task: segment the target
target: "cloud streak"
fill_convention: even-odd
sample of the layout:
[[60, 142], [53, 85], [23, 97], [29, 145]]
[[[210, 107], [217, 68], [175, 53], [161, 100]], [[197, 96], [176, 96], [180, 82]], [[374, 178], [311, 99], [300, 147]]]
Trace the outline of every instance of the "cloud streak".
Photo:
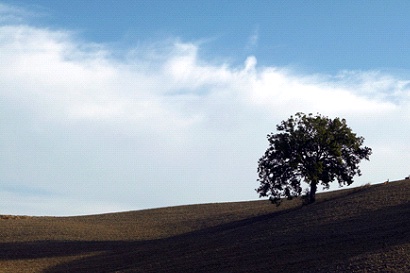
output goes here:
[[257, 47], [259, 39], [259, 27], [256, 27], [252, 33], [249, 37], [247, 42], [246, 49], [251, 50]]
[[394, 164], [409, 161], [410, 147], [404, 137], [410, 130], [402, 124], [408, 124], [410, 94], [409, 79], [378, 71], [343, 71], [336, 75], [307, 75], [285, 67], [258, 67], [256, 57], [249, 56], [242, 66], [233, 66], [228, 63], [216, 63], [199, 54], [201, 47], [193, 42], [183, 42], [177, 39], [143, 48], [132, 48], [121, 57], [110, 46], [81, 41], [71, 31], [47, 29], [18, 23], [1, 22], [0, 31], [0, 104], [0, 170], [1, 198], [8, 201], [4, 209], [9, 213], [43, 215], [66, 215], [137, 209], [191, 203], [246, 200], [256, 198], [256, 162], [267, 146], [265, 135], [275, 129], [277, 122], [299, 111], [346, 117], [353, 130], [366, 137], [366, 144], [374, 149], [374, 156], [363, 166], [364, 176], [357, 181], [378, 182], [386, 178], [395, 179], [408, 174], [405, 164]]

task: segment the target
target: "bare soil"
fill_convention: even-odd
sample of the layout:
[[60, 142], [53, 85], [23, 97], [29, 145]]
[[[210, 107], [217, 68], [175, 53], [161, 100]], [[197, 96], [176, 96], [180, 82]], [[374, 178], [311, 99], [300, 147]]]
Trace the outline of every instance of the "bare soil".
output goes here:
[[195, 205], [98, 215], [71, 217], [36, 217], [4, 215], [0, 216], [0, 272], [213, 272], [410, 272], [410, 179], [389, 183], [318, 194], [316, 203], [303, 207], [300, 199], [285, 201], [279, 208], [267, 201], [260, 201]]

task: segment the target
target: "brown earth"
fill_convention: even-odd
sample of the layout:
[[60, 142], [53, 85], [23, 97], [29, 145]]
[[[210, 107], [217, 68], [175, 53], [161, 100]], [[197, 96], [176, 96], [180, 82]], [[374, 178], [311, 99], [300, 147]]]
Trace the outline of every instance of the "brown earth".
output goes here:
[[279, 208], [266, 201], [208, 204], [175, 207], [109, 214], [72, 217], [37, 217], [0, 215], [0, 272], [197, 272], [410, 272], [410, 179], [389, 183], [318, 194], [316, 203], [302, 208], [300, 199], [286, 201]]

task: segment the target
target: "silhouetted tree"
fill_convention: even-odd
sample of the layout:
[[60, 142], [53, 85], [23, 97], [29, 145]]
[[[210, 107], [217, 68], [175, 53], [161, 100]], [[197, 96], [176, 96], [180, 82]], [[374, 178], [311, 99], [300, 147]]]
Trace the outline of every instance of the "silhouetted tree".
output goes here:
[[309, 203], [315, 202], [315, 196], [319, 182], [328, 190], [330, 183], [337, 180], [340, 186], [353, 184], [353, 178], [356, 174], [360, 176], [361, 172], [358, 165], [362, 159], [368, 160], [372, 152], [371, 148], [362, 146], [364, 137], [357, 137], [347, 125], [345, 119], [336, 118], [332, 120], [326, 116], [298, 113], [277, 125], [277, 134], [272, 133], [268, 135], [269, 146], [265, 153], [258, 161], [258, 171], [260, 186], [257, 191], [261, 197], [268, 197], [274, 203], [279, 205], [283, 196], [289, 199], [301, 195], [302, 189], [301, 184], [302, 180], [311, 186], [307, 197]]

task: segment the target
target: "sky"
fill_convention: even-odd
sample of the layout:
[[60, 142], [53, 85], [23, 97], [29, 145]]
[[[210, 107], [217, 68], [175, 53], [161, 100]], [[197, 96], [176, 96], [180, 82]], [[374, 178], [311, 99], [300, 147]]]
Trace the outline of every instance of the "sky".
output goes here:
[[[369, 161], [360, 163], [363, 175], [355, 178], [353, 186], [401, 179], [410, 174], [410, 53], [410, 2], [406, 1], [179, 1], [112, 1], [0, 0], [0, 214], [68, 216], [135, 210], [188, 204], [258, 200], [257, 162], [268, 146], [266, 135], [274, 131], [278, 123], [296, 112], [317, 113], [330, 117], [343, 117], [355, 133], [365, 138], [364, 144], [374, 149]], [[332, 189], [339, 188], [336, 181]]]

